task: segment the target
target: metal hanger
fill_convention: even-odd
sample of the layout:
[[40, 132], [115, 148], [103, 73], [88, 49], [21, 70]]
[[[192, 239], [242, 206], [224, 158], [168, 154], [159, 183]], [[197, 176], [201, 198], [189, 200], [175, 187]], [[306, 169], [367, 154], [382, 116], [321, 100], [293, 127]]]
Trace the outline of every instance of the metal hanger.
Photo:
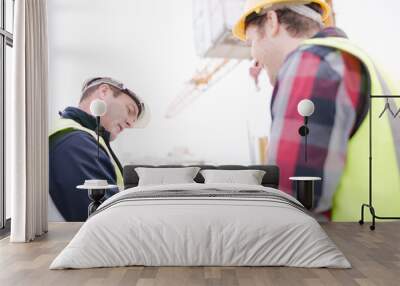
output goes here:
[[394, 114], [395, 119], [397, 116], [400, 116], [400, 107], [399, 109], [395, 115]]
[[389, 111], [394, 118], [399, 114], [400, 110], [396, 114], [392, 111], [389, 101], [388, 97], [387, 99], [386, 97], [386, 101], [384, 109], [380, 115], [379, 114], [379, 118], [381, 118], [387, 110]]

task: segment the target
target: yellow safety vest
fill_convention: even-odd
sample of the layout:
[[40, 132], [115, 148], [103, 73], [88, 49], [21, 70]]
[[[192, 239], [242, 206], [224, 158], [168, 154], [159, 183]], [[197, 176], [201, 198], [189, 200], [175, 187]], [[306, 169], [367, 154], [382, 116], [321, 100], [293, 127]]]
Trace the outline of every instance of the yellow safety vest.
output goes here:
[[[379, 119], [379, 115], [385, 107], [385, 99], [372, 99], [372, 122], [372, 154], [373, 160], [372, 166], [373, 170], [372, 177], [372, 201], [378, 216], [398, 216], [400, 212], [400, 119], [387, 114]], [[368, 203], [369, 183], [369, 113], [348, 143], [346, 163], [344, 170], [333, 198], [332, 219], [336, 221], [355, 221], [360, 219], [360, 208], [363, 203]], [[367, 54], [347, 39], [335, 37], [317, 39], [310, 39], [303, 42], [304, 45], [317, 45], [330, 47], [351, 54], [360, 60], [365, 66], [369, 74], [371, 87], [370, 95], [400, 95], [398, 91], [388, 78], [384, 76]], [[393, 110], [396, 113], [400, 106], [400, 100], [396, 98], [390, 98]], [[366, 219], [371, 219], [369, 212]]]
[[[92, 136], [97, 140], [97, 134], [93, 131], [80, 125], [80, 124], [75, 121], [70, 119], [60, 118], [56, 120], [56, 122], [54, 130], [50, 133], [49, 138], [61, 132], [67, 132], [75, 130], [78, 130], [86, 132]], [[107, 146], [102, 137], [99, 137], [99, 141], [100, 145], [106, 152], [114, 167], [114, 169], [117, 181], [117, 184], [120, 190], [124, 189], [123, 188], [123, 177], [121, 172], [118, 166], [112, 156], [110, 151]]]

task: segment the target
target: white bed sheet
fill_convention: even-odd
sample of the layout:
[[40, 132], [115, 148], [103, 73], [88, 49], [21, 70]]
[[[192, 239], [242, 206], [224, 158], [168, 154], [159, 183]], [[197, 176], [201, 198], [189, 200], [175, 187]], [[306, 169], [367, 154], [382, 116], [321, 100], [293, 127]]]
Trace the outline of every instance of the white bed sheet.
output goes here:
[[135, 192], [173, 190], [202, 190], [206, 188], [215, 188], [228, 191], [239, 190], [259, 190], [283, 196], [295, 202], [294, 198], [275, 189], [251, 185], [209, 184], [181, 184], [173, 185], [136, 187], [119, 193], [103, 203], [100, 208], [107, 208], [88, 219], [65, 249], [61, 252], [51, 264], [50, 269], [108, 267], [135, 265], [156, 266], [276, 266], [350, 268], [350, 263], [327, 235], [315, 219], [294, 207], [280, 203], [251, 198], [186, 198], [156, 199], [125, 201], [113, 205], [120, 197]]

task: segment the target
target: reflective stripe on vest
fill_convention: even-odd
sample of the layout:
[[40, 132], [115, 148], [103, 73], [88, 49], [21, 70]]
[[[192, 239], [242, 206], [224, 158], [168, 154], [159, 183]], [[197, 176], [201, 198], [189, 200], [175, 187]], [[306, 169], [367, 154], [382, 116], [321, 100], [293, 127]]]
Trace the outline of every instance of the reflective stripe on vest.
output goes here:
[[[83, 131], [89, 134], [95, 138], [95, 139], [97, 143], [97, 134], [93, 131], [80, 125], [80, 124], [75, 121], [71, 119], [59, 118], [56, 122], [54, 130], [50, 133], [49, 138], [54, 135], [60, 132], [72, 130], [78, 130]], [[118, 186], [120, 190], [123, 190], [123, 177], [121, 172], [118, 166], [114, 160], [107, 146], [102, 137], [99, 137], [99, 142], [102, 147], [106, 152], [109, 158], [113, 165], [116, 177], [117, 183]]]
[[[372, 99], [372, 105], [371, 109], [359, 128], [350, 140], [348, 144], [346, 161], [344, 170], [337, 188], [335, 194], [323, 194], [325, 201], [333, 200], [332, 219], [336, 221], [355, 221], [360, 219], [360, 211], [362, 203], [368, 203], [369, 183], [369, 116], [372, 112], [372, 163], [372, 201], [378, 216], [394, 216], [400, 214], [400, 118], [395, 119], [388, 111], [384, 117], [378, 118], [385, 106], [386, 100], [382, 98]], [[397, 91], [388, 78], [383, 76], [369, 56], [347, 39], [335, 37], [305, 40], [302, 45], [319, 45], [334, 48], [352, 55], [359, 59], [364, 65], [369, 73], [371, 84], [371, 95], [395, 95]], [[393, 111], [398, 112], [400, 105], [400, 99], [390, 98], [389, 102]], [[371, 219], [368, 213], [367, 218]]]

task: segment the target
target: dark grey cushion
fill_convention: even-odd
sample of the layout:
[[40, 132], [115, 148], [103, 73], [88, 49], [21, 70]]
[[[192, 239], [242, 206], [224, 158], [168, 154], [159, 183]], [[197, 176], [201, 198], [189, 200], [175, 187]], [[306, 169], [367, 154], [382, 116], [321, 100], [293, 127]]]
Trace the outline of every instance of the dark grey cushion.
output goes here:
[[[190, 165], [192, 166], [199, 167], [202, 169], [209, 169], [232, 170], [246, 170], [250, 169], [263, 170], [267, 173], [263, 176], [262, 185], [266, 187], [279, 188], [279, 169], [277, 166], [269, 165], [254, 165], [250, 166], [232, 165], [223, 165], [219, 166], [205, 165]], [[139, 179], [138, 175], [134, 169], [138, 167], [155, 168], [173, 168], [186, 167], [182, 165], [162, 165], [158, 166], [142, 165], [127, 165], [123, 167], [124, 187], [126, 189], [138, 186]], [[194, 180], [198, 183], [204, 183], [204, 178], [199, 172]]]

